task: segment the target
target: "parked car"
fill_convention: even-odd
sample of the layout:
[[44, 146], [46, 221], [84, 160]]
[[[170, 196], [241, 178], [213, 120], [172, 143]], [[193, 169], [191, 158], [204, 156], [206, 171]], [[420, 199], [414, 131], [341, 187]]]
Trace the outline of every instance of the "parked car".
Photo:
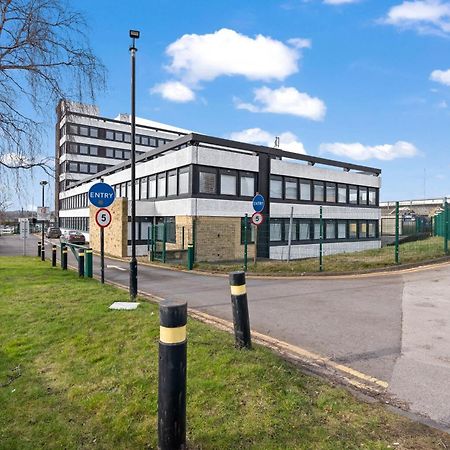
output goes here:
[[61, 234], [62, 234], [60, 228], [58, 227], [49, 227], [47, 230], [46, 234], [47, 238], [60, 238]]
[[63, 243], [75, 244], [84, 245], [85, 243], [85, 238], [83, 234], [81, 232], [73, 230], [70, 230], [65, 232], [61, 235], [60, 240]]

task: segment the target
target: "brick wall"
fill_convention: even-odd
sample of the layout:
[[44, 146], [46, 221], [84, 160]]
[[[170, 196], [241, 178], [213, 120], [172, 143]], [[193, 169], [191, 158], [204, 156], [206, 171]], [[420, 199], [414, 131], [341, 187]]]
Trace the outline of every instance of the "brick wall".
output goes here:
[[[105, 254], [118, 257], [123, 257], [127, 256], [127, 236], [128, 216], [127, 212], [128, 206], [128, 200], [125, 198], [116, 198], [112, 205], [108, 208], [111, 212], [112, 218], [111, 224], [105, 229]], [[99, 209], [91, 205], [90, 208], [90, 216], [89, 220], [90, 228], [89, 232], [90, 236], [90, 246], [95, 251], [100, 251], [100, 229], [97, 225], [95, 219], [95, 213]]]

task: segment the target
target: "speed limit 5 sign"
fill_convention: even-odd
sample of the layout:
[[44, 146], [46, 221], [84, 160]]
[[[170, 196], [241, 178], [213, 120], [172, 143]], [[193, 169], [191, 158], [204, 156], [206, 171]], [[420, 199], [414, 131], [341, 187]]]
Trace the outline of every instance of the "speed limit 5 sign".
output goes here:
[[109, 226], [112, 220], [112, 218], [111, 214], [109, 210], [105, 208], [101, 208], [96, 212], [95, 219], [98, 226], [104, 228]]
[[256, 212], [252, 215], [251, 219], [252, 223], [257, 226], [261, 225], [263, 223], [264, 219], [263, 215], [261, 213], [257, 212]]

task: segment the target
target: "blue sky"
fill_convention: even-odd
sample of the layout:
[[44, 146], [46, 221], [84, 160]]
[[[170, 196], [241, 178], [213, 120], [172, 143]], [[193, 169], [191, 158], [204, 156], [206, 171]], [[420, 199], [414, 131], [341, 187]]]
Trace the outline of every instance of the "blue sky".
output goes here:
[[[383, 183], [381, 200], [390, 200], [449, 195], [450, 152], [449, 140], [450, 110], [450, 2], [437, 0], [256, 0], [198, 1], [160, 0], [123, 2], [100, 0], [95, 1], [79, 0], [75, 6], [85, 13], [91, 29], [91, 45], [108, 70], [108, 90], [98, 96], [97, 103], [102, 115], [113, 117], [122, 112], [129, 112], [129, 28], [140, 29], [141, 37], [137, 43], [137, 112], [139, 116], [218, 136], [238, 138], [271, 145], [275, 136], [281, 136], [281, 148], [382, 168]], [[49, 127], [49, 154], [53, 148], [53, 129]]]

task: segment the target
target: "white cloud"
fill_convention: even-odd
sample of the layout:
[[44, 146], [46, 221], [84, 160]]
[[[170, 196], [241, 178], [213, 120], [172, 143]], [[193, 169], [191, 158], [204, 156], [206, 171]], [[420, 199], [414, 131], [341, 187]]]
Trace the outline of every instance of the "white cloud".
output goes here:
[[[231, 133], [229, 138], [233, 140], [271, 147], [274, 147], [275, 140], [276, 136], [260, 128], [250, 128], [240, 131]], [[298, 139], [296, 135], [288, 131], [277, 135], [280, 139], [280, 148], [283, 150], [300, 154], [306, 154], [306, 151], [302, 143]]]
[[156, 85], [149, 91], [153, 94], [160, 94], [164, 99], [176, 102], [182, 103], [189, 102], [195, 99], [195, 95], [194, 91], [187, 86], [182, 83], [178, 81], [170, 81]]
[[358, 0], [323, 0], [323, 3], [331, 5], [338, 5], [356, 3], [360, 1]]
[[235, 104], [238, 109], [245, 109], [254, 112], [268, 112], [280, 114], [288, 114], [302, 117], [318, 121], [323, 119], [326, 113], [326, 107], [323, 101], [318, 98], [309, 96], [308, 94], [300, 92], [295, 87], [283, 87], [276, 89], [271, 89], [267, 87], [262, 87], [254, 90], [254, 102], [257, 104], [241, 102], [239, 99], [235, 99]]
[[434, 70], [430, 75], [430, 80], [437, 82], [444, 85], [450, 86], [450, 69], [445, 71], [441, 70]]
[[394, 144], [386, 144], [373, 146], [369, 146], [358, 143], [325, 143], [320, 145], [320, 153], [331, 153], [335, 155], [341, 156], [355, 160], [366, 160], [370, 159], [391, 160], [398, 158], [406, 158], [418, 155], [419, 151], [413, 144], [405, 141], [399, 141]]
[[443, 100], [437, 104], [437, 107], [440, 109], [447, 109], [448, 107], [448, 103], [444, 100]]
[[308, 41], [299, 39], [290, 40], [290, 45], [266, 36], [258, 35], [254, 38], [246, 36], [230, 29], [223, 28], [213, 33], [201, 35], [195, 34], [186, 34], [168, 46], [166, 52], [171, 61], [167, 68], [170, 72], [177, 75], [188, 85], [193, 86], [202, 81], [210, 81], [220, 76], [243, 76], [252, 80], [282, 80], [298, 71], [298, 62], [301, 56], [299, 49], [308, 45]]
[[403, 1], [401, 4], [391, 7], [386, 16], [381, 22], [403, 28], [410, 28], [415, 29], [421, 33], [425, 33], [444, 34], [450, 32], [450, 3], [439, 0], [417, 0], [413, 1]]
[[300, 49], [305, 48], [310, 48], [312, 47], [312, 43], [311, 39], [301, 38], [291, 38], [286, 42], [296, 48]]

